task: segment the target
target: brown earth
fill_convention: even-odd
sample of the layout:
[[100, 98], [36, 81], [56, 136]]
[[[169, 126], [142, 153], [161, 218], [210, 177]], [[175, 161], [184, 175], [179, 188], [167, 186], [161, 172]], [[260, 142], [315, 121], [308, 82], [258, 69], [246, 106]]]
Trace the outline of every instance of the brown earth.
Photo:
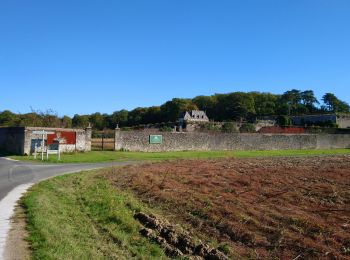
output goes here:
[[330, 156], [326, 157], [253, 158], [247, 159], [187, 160], [172, 162], [152, 163], [107, 170], [104, 174], [118, 189], [130, 189], [140, 198], [152, 206], [163, 208], [172, 221], [187, 227], [197, 234], [201, 234], [208, 238], [213, 238], [230, 249], [232, 255], [257, 259], [350, 259], [350, 156]]
[[29, 244], [26, 240], [28, 234], [26, 228], [26, 218], [24, 209], [21, 205], [17, 205], [13, 216], [11, 219], [11, 228], [8, 235], [7, 240], [5, 251], [4, 260], [26, 260], [31, 258], [31, 253]]

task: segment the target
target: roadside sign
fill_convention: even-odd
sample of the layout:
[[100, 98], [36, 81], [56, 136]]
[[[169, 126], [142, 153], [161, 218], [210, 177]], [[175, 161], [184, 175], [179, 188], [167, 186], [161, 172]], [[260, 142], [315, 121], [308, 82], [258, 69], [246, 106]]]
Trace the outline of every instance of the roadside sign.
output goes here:
[[60, 151], [58, 147], [58, 150], [51, 150], [47, 149], [46, 152], [46, 157], [47, 161], [49, 158], [49, 154], [57, 154], [58, 156], [58, 160], [60, 160]]
[[33, 131], [33, 134], [39, 134], [44, 135], [51, 134], [55, 134], [55, 132], [51, 131], [40, 130], [38, 131]]
[[[55, 134], [55, 132], [51, 131], [40, 130], [38, 131], [33, 131], [33, 134], [38, 134], [42, 135], [41, 148], [41, 160], [44, 160], [44, 155], [45, 139], [45, 135], [51, 134]], [[37, 147], [35, 147], [35, 156], [34, 156], [36, 160], [36, 153]]]
[[149, 143], [152, 144], [162, 144], [163, 140], [163, 139], [162, 135], [150, 135], [149, 138]]

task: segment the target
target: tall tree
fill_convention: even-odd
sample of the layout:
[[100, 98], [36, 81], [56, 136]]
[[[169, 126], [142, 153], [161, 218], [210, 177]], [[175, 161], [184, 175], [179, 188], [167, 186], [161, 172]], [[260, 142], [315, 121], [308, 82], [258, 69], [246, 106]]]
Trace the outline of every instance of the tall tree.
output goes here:
[[72, 123], [73, 127], [78, 128], [84, 128], [88, 126], [89, 124], [89, 120], [90, 120], [88, 115], [81, 115], [75, 114], [73, 118], [72, 119]]
[[162, 122], [161, 114], [161, 110], [159, 106], [151, 106], [153, 107], [149, 107], [144, 115], [143, 119], [146, 124], [148, 123], [155, 124], [153, 123], [158, 123]]
[[219, 116], [217, 117], [221, 120], [238, 120], [240, 121], [250, 116], [255, 114], [254, 100], [251, 94], [240, 92], [234, 92], [227, 95], [217, 95], [218, 101], [218, 111]]
[[124, 127], [128, 125], [128, 116], [129, 112], [127, 110], [123, 109], [123, 110], [112, 112], [114, 113], [110, 116], [110, 120], [109, 127], [111, 128], [115, 128], [118, 124], [119, 128], [120, 126]]
[[30, 112], [32, 113], [22, 114], [17, 116], [20, 118], [20, 126], [32, 126], [36, 127], [43, 126], [43, 121], [41, 116], [34, 112]]
[[319, 104], [319, 102], [315, 96], [313, 91], [311, 90], [307, 90], [300, 93], [301, 97], [302, 104], [308, 109], [308, 113], [312, 113], [317, 110], [316, 105], [317, 104]]
[[193, 97], [192, 101], [198, 108], [199, 109], [205, 111], [209, 118], [214, 118], [215, 116], [215, 106], [217, 105], [216, 98], [213, 96], [198, 96], [194, 98]]
[[337, 98], [334, 94], [330, 93], [326, 93], [322, 98], [322, 102], [323, 100], [325, 110], [331, 112], [346, 112], [344, 113], [350, 112], [350, 105], [345, 102]]
[[253, 97], [255, 110], [257, 116], [274, 115], [276, 112], [276, 102], [278, 98], [277, 95], [271, 94], [272, 93], [268, 93], [250, 92], [252, 93], [248, 93]]
[[60, 121], [62, 121], [62, 125], [60, 125], [64, 128], [71, 128], [72, 126], [72, 119], [68, 116], [64, 115], [66, 116], [63, 116], [62, 120]]
[[105, 116], [98, 112], [95, 113], [90, 115], [90, 119], [89, 117], [90, 123], [91, 123], [93, 128], [101, 130], [105, 128], [106, 127]]
[[296, 114], [298, 109], [298, 105], [301, 104], [302, 97], [301, 94], [300, 90], [295, 89], [291, 89], [293, 90], [287, 91], [282, 95], [280, 100], [287, 105], [288, 109], [288, 114]]
[[128, 117], [129, 124], [134, 125], [144, 124], [147, 123], [144, 119], [147, 112], [147, 108], [138, 107], [133, 110], [129, 112]]
[[8, 110], [6, 110], [0, 113], [0, 125], [3, 126], [16, 126], [18, 122], [17, 117], [17, 115]]

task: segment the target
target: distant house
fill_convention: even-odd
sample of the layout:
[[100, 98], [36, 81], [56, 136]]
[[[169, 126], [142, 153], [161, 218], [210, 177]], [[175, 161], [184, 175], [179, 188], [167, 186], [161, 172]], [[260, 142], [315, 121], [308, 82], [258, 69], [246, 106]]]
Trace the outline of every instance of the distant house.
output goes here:
[[179, 122], [179, 126], [187, 130], [188, 131], [194, 131], [194, 130], [196, 127], [196, 125], [200, 125], [198, 124], [209, 122], [209, 119], [205, 112], [200, 110], [193, 110], [191, 111], [187, 111], [181, 114], [181, 115], [178, 121]]
[[291, 118], [293, 125], [297, 125], [301, 126], [306, 125], [310, 125], [314, 124], [316, 125], [322, 123], [332, 123], [337, 124], [339, 128], [350, 128], [350, 115], [348, 114], [340, 114], [333, 113], [329, 114], [325, 114], [311, 115], [291, 116]]

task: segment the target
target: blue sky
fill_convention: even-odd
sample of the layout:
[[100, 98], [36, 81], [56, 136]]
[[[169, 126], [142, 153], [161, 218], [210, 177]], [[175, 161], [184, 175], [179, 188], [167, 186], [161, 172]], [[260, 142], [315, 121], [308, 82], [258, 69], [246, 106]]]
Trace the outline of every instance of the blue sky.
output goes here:
[[60, 115], [71, 115], [97, 112], [108, 113], [124, 108], [132, 109], [138, 106], [159, 105], [174, 97], [189, 97], [237, 91], [254, 91], [280, 93], [295, 88], [303, 90], [313, 89], [319, 99], [327, 91], [350, 103], [350, 1], [346, 0], [183, 0], [145, 0], [105, 1], [54, 0], [50, 1], [12, 0], [0, 0], [0, 111], [7, 109], [22, 113], [29, 112], [31, 108], [40, 110], [53, 109]]

